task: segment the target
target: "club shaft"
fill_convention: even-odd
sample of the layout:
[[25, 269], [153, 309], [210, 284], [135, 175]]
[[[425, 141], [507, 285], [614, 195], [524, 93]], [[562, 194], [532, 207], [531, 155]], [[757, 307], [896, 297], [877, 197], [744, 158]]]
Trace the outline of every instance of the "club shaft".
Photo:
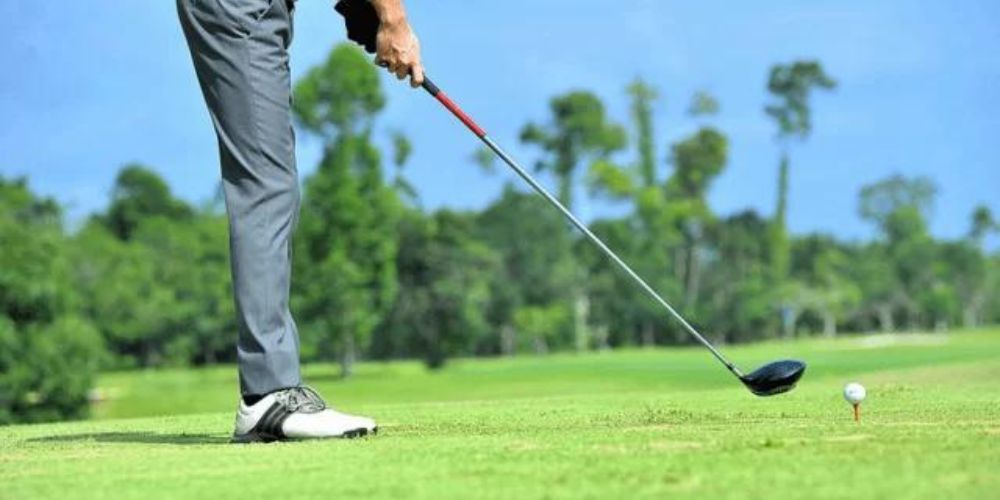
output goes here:
[[520, 177], [560, 212], [613, 262], [647, 293], [651, 298], [665, 308], [684, 328], [692, 336], [712, 353], [714, 357], [736, 376], [742, 378], [742, 372], [726, 358], [623, 260], [529, 173], [496, 143], [463, 111], [450, 98], [427, 78], [422, 86], [463, 123], [488, 147], [499, 157]]

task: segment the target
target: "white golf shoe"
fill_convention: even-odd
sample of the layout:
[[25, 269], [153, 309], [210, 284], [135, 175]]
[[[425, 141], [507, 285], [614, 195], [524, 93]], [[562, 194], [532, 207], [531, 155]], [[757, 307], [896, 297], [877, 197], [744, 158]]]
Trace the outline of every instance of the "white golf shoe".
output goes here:
[[232, 441], [236, 443], [267, 442], [282, 440], [323, 439], [326, 438], [354, 438], [377, 433], [377, 423], [370, 418], [348, 415], [328, 408], [319, 394], [311, 388], [303, 386], [279, 391], [269, 394], [253, 405], [247, 405], [241, 400], [236, 416], [235, 429]]

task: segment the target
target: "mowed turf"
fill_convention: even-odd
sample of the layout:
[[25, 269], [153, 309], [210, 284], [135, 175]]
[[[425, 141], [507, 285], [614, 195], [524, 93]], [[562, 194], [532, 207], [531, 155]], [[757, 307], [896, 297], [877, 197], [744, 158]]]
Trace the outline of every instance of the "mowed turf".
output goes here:
[[[438, 373], [428, 373], [417, 363], [364, 364], [350, 381], [338, 380], [335, 366], [311, 366], [305, 374], [337, 407], [378, 417], [383, 427], [377, 437], [356, 440], [250, 445], [228, 445], [235, 395], [233, 368], [109, 374], [99, 384], [108, 400], [96, 406], [93, 421], [0, 428], [0, 498], [68, 497], [119, 498], [299, 498], [303, 497], [424, 498], [995, 498], [1000, 488], [1000, 330], [962, 333], [851, 337], [730, 348], [726, 351], [745, 368], [786, 356], [806, 360], [810, 367], [795, 392], [772, 398], [757, 398], [744, 391], [701, 349], [649, 350], [495, 360], [460, 360]], [[869, 395], [858, 425], [840, 394], [845, 382], [855, 380], [867, 385]]]

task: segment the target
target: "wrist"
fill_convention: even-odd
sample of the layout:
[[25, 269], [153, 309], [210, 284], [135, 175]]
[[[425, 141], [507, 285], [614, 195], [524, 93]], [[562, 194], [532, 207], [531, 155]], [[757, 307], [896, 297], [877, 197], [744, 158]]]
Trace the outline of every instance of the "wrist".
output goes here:
[[379, 17], [380, 25], [384, 28], [394, 29], [407, 24], [406, 14], [401, 2], [398, 0], [370, 0], [374, 7]]

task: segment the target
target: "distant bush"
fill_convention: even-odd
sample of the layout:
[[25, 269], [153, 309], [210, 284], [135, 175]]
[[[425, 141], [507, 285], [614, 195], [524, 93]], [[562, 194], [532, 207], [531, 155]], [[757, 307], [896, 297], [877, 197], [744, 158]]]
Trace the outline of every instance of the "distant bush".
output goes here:
[[76, 316], [66, 316], [46, 325], [34, 324], [20, 329], [5, 318], [0, 318], [0, 424], [48, 421], [86, 417], [88, 410], [88, 396], [105, 353], [100, 335], [90, 323]]
[[79, 294], [69, 279], [71, 264], [67, 251], [69, 245], [60, 223], [61, 210], [54, 201], [34, 197], [23, 180], [9, 181], [0, 178], [0, 311], [0, 424], [76, 418], [86, 414], [88, 393], [104, 356], [103, 340], [95, 328], [75, 312]]

